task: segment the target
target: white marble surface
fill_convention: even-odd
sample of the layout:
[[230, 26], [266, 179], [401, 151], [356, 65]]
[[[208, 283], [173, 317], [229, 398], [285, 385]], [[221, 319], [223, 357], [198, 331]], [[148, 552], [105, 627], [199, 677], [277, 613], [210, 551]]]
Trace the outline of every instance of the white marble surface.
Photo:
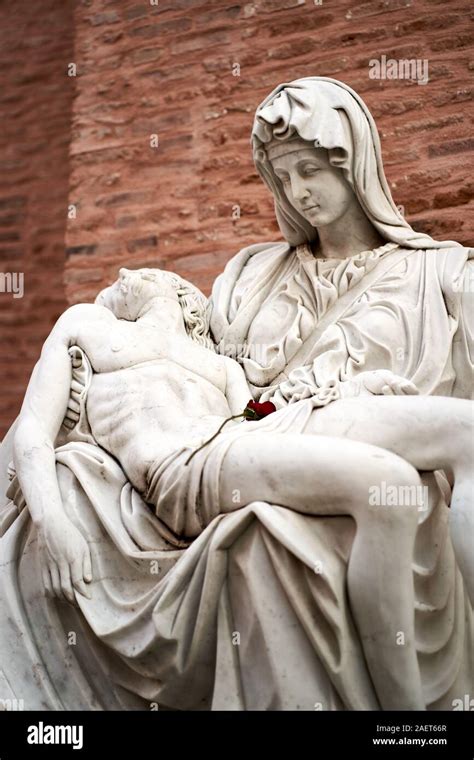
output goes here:
[[[396, 210], [385, 181], [375, 124], [356, 94], [335, 81], [313, 77], [276, 90], [257, 110], [253, 133], [254, 155], [259, 172], [275, 196], [276, 215], [286, 242], [253, 245], [234, 256], [216, 282], [210, 303], [190, 284], [163, 270], [121, 270], [117, 282], [97, 296], [96, 303], [74, 306], [62, 316], [49, 337], [31, 379], [22, 412], [0, 450], [1, 600], [9, 614], [0, 638], [0, 666], [5, 690], [38, 709], [172, 708], [177, 709], [447, 709], [472, 688], [474, 574], [472, 348], [473, 299], [468, 287], [473, 250], [415, 233]], [[241, 413], [250, 397], [273, 401], [278, 411], [258, 422], [233, 421], [186, 465], [189, 454], [212, 435], [227, 417]]]

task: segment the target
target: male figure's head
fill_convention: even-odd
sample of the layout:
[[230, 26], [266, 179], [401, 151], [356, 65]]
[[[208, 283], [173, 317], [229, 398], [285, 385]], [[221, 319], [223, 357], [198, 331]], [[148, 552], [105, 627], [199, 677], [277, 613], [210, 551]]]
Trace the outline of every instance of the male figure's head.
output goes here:
[[[214, 345], [209, 334], [210, 304], [204, 295], [193, 285], [176, 274], [164, 270], [143, 268], [138, 270], [129, 270], [121, 267], [118, 280], [110, 286], [101, 291], [94, 302], [111, 310], [118, 319], [129, 321], [137, 321], [150, 311], [155, 306], [163, 308], [165, 302], [174, 302], [181, 312], [187, 334], [198, 343], [212, 349]], [[168, 303], [168, 308], [173, 309], [172, 305]]]

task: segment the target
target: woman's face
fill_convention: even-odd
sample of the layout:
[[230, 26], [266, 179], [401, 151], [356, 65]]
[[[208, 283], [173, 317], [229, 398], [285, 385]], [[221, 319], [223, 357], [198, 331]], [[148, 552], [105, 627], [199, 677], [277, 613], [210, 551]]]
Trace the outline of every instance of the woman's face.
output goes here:
[[314, 227], [322, 227], [342, 218], [358, 202], [352, 189], [340, 170], [331, 166], [329, 162], [328, 151], [321, 148], [308, 147], [276, 157], [271, 162], [275, 173], [282, 183], [286, 195], [291, 205]]

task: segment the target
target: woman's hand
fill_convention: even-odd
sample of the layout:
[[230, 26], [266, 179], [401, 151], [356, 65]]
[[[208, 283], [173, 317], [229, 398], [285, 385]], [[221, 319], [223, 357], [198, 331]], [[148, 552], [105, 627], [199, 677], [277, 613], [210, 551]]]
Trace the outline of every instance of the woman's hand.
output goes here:
[[74, 589], [85, 597], [90, 598], [90, 594], [86, 585], [91, 582], [92, 578], [91, 558], [88, 544], [81, 533], [65, 515], [57, 513], [49, 516], [48, 520], [38, 528], [39, 550], [43, 582], [47, 596], [65, 599], [75, 605]]
[[416, 386], [410, 381], [393, 373], [389, 370], [376, 370], [361, 373], [349, 381], [342, 382], [340, 385], [342, 398], [361, 395], [417, 395], [419, 392]]

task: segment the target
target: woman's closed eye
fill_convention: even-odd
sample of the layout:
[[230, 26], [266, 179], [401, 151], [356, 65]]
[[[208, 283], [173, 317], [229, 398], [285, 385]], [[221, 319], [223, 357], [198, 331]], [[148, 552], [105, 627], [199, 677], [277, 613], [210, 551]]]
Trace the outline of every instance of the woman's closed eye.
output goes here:
[[[312, 176], [322, 170], [318, 167], [306, 167], [300, 171], [301, 176]], [[290, 179], [289, 175], [285, 175], [277, 174], [277, 176], [282, 183], [282, 184], [286, 184], [290, 183]]]
[[306, 176], [315, 174], [316, 173], [321, 170], [321, 168], [317, 166], [311, 165], [306, 165], [301, 169], [301, 173]]

